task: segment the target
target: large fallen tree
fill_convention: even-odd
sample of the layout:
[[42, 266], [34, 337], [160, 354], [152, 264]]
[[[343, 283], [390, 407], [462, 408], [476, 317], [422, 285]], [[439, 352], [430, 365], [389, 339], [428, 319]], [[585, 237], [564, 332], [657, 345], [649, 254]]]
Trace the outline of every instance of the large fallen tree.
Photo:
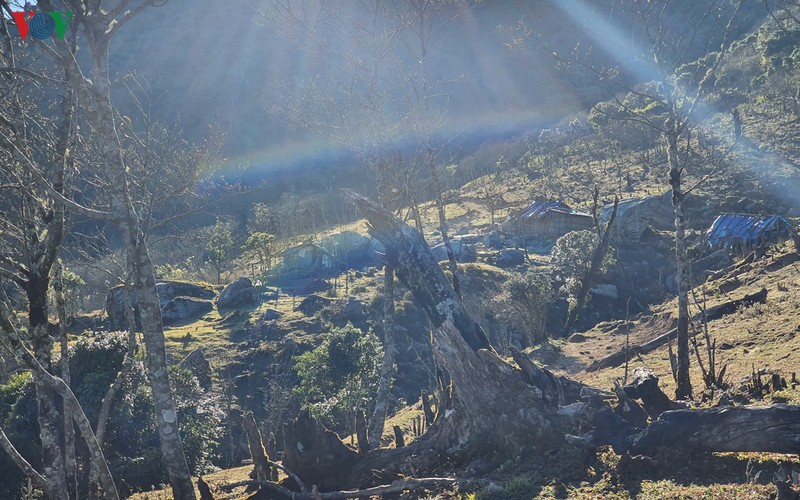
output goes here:
[[[405, 447], [358, 453], [344, 445], [337, 436], [304, 412], [284, 427], [285, 447], [283, 464], [308, 484], [315, 485], [321, 491], [386, 484], [401, 478], [434, 472], [442, 466], [463, 463], [478, 457], [501, 460], [524, 452], [545, 451], [558, 447], [567, 439], [592, 445], [611, 444], [619, 451], [647, 452], [664, 443], [704, 451], [800, 451], [797, 442], [800, 430], [793, 420], [800, 411], [794, 407], [748, 408], [668, 411], [646, 429], [647, 417], [637, 419], [608, 405], [600, 392], [540, 368], [521, 352], [512, 352], [517, 367], [507, 363], [493, 351], [482, 328], [471, 318], [419, 232], [374, 202], [351, 191], [345, 191], [346, 199], [358, 207], [370, 223], [370, 233], [386, 246], [386, 258], [395, 269], [397, 276], [427, 313], [433, 326], [432, 345], [439, 365], [449, 373], [454, 389], [452, 406], [424, 434]], [[786, 433], [786, 439], [777, 444], [775, 432]], [[636, 408], [639, 404], [632, 400], [624, 402], [626, 408]], [[576, 437], [576, 423], [580, 419], [582, 434]]]

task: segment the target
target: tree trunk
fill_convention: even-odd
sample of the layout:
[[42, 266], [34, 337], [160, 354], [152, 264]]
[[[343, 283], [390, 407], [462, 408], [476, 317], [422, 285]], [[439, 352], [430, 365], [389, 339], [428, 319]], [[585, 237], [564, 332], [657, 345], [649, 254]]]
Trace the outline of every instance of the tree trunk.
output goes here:
[[[433, 156], [430, 151], [426, 151], [426, 160], [429, 164], [432, 181], [432, 186], [435, 192], [434, 197], [439, 223], [439, 227], [448, 259], [449, 269], [451, 273], [452, 287], [456, 295], [460, 300], [461, 296], [460, 281], [458, 273], [458, 266], [449, 235], [449, 226], [447, 222], [443, 196], [444, 196], [444, 188], [441, 182], [434, 163], [433, 162]], [[424, 243], [424, 236], [422, 239]]]
[[692, 389], [689, 371], [689, 335], [688, 331], [689, 323], [688, 301], [689, 281], [685, 231], [685, 222], [683, 204], [685, 196], [681, 185], [682, 169], [679, 165], [678, 152], [678, 132], [676, 128], [675, 118], [671, 117], [667, 122], [667, 151], [669, 170], [669, 182], [672, 189], [672, 202], [675, 215], [675, 246], [677, 270], [678, 304], [677, 347], [676, 399], [690, 399], [692, 395]]
[[372, 447], [379, 448], [381, 444], [381, 437], [383, 433], [393, 379], [395, 374], [395, 329], [394, 282], [394, 268], [387, 263], [384, 270], [384, 316], [383, 320], [384, 332], [384, 353], [376, 400], [368, 434], [368, 441]]
[[[59, 322], [61, 378], [67, 386], [71, 386], [71, 381], [69, 365], [69, 352], [67, 328], [66, 300], [63, 289], [63, 267], [59, 264], [53, 285]], [[76, 464], [75, 445], [74, 424], [70, 416], [64, 414], [64, 450], [66, 478], [70, 492], [77, 499], [77, 487]]]
[[[371, 447], [371, 442], [368, 436], [368, 432], [365, 412], [361, 409], [357, 409], [355, 416], [355, 431], [359, 453], [365, 453], [369, 451]], [[376, 446], [380, 448], [380, 443]]]
[[133, 362], [137, 348], [135, 314], [130, 291], [130, 283], [126, 282], [123, 286], [124, 290], [126, 320], [128, 324], [128, 342], [121, 369], [113, 382], [106, 392], [101, 402], [101, 406], [98, 418], [96, 435], [101, 446], [103, 446], [108, 422], [112, 405], [118, 393], [133, 367]]
[[[129, 183], [115, 122], [115, 111], [111, 102], [108, 68], [108, 49], [110, 38], [92, 22], [103, 22], [93, 18], [86, 20], [85, 33], [93, 63], [91, 81], [77, 77], [70, 81], [86, 114], [99, 146], [100, 156], [108, 183], [111, 216], [125, 239], [128, 268], [132, 271], [133, 287], [136, 292], [146, 350], [146, 365], [154, 402], [155, 418], [159, 434], [162, 455], [170, 480], [173, 496], [178, 500], [195, 500], [194, 488], [183, 450], [169, 378], [160, 305], [155, 284], [152, 262], [148, 252], [145, 236], [130, 196]], [[57, 44], [63, 59], [75, 75], [83, 75], [73, 54], [63, 44]], [[43, 5], [52, 10], [49, 0], [44, 0]]]
[[409, 445], [398, 450], [374, 450], [364, 456], [347, 449], [334, 434], [326, 430], [304, 413], [285, 428], [285, 465], [321, 488], [372, 484], [396, 479], [399, 474], [409, 474], [408, 465], [391, 452], [406, 450], [407, 456], [415, 456], [415, 466], [437, 463], [443, 454], [456, 460], [476, 455], [509, 456], [531, 447], [551, 448], [561, 441], [561, 434], [554, 425], [561, 391], [558, 378], [552, 376], [540, 387], [494, 353], [482, 329], [469, 315], [419, 233], [377, 204], [346, 190], [345, 197], [360, 208], [371, 225], [370, 233], [384, 244], [387, 250], [387, 260], [394, 265], [396, 274], [428, 314], [433, 324], [433, 350], [440, 367], [449, 373], [453, 384], [453, 405], [430, 427], [428, 432]]
[[[688, 442], [701, 450], [720, 451], [773, 448], [797, 450], [800, 435], [798, 407], [777, 414], [768, 424], [787, 431], [779, 444], [751, 411], [732, 410], [738, 418], [720, 418], [727, 410], [700, 411], [697, 417], [687, 416], [700, 433], [676, 424], [656, 425], [643, 432], [609, 407], [599, 391], [554, 375], [534, 364], [520, 352], [512, 351], [520, 369], [507, 364], [489, 349], [470, 346], [483, 331], [475, 327], [418, 233], [378, 205], [347, 190], [345, 197], [361, 209], [371, 226], [370, 233], [385, 245], [388, 259], [394, 263], [397, 275], [428, 313], [434, 325], [433, 342], [436, 358], [453, 379], [453, 407], [444, 413], [425, 434], [401, 449], [375, 449], [365, 454], [355, 453], [305, 411], [284, 427], [285, 448], [284, 465], [308, 483], [325, 490], [385, 483], [440, 466], [441, 462], [460, 463], [481, 456], [499, 460], [536, 450], [552, 449], [562, 444], [570, 424], [586, 433], [569, 439], [596, 445], [610, 444], [620, 451], [649, 450], [652, 442], [667, 442], [679, 446]], [[757, 430], [764, 429], [770, 437], [763, 443], [756, 442], [756, 438], [734, 439], [735, 428], [743, 422]], [[659, 422], [680, 421], [675, 415], [689, 410], [665, 412]], [[571, 424], [577, 414], [582, 417], [579, 424]], [[737, 444], [724, 444], [721, 435]], [[716, 429], [715, 422], [720, 422], [722, 431]]]
[[176, 500], [195, 500], [195, 492], [184, 453], [179, 430], [177, 414], [169, 377], [161, 311], [152, 264], [144, 240], [144, 236], [140, 233], [128, 248], [130, 266], [133, 271], [134, 283], [146, 351], [146, 365], [154, 402], [155, 416], [160, 439], [162, 457], [170, 477], [173, 495]]
[[[45, 374], [40, 371], [33, 371], [32, 375], [37, 395], [37, 413], [40, 432], [42, 465], [48, 488], [45, 492], [49, 498], [69, 498], [59, 430], [63, 423], [60, 413], [56, 393], [49, 389]], [[49, 334], [47, 298], [50, 283], [49, 276], [50, 268], [36, 267], [32, 272], [26, 288], [29, 304], [29, 329], [34, 356], [44, 370], [51, 371], [52, 365], [53, 340]]]
[[766, 452], [795, 454], [800, 453], [800, 407], [787, 405], [774, 405], [765, 407], [746, 406], [717, 408], [698, 410], [677, 410], [665, 412], [641, 434], [634, 439], [630, 451], [637, 454], [652, 453], [661, 447], [679, 447], [682, 452]]
[[421, 401], [423, 409], [424, 417], [424, 428], [426, 429], [430, 427], [433, 423], [435, 419], [435, 414], [432, 408], [431, 399], [430, 395], [427, 391], [423, 390], [421, 394]]
[[[31, 372], [37, 385], [37, 389], [50, 392], [56, 396], [60, 396], [64, 404], [64, 412], [72, 417], [74, 423], [78, 428], [88, 448], [92, 467], [99, 471], [100, 482], [106, 497], [115, 500], [119, 498], [118, 493], [104, 456], [97, 442], [96, 437], [88, 420], [73, 392], [60, 378], [55, 377], [46, 370], [33, 353], [28, 350], [19, 337], [19, 333], [11, 320], [11, 313], [6, 304], [0, 300], [0, 329], [4, 334], [10, 350]], [[67, 490], [58, 488], [49, 471], [45, 466], [44, 475], [46, 485], [45, 494], [50, 498], [68, 498]], [[64, 481], [62, 485], [66, 485], [62, 476], [55, 481]]]
[[[118, 393], [127, 379], [133, 367], [133, 363], [137, 348], [135, 313], [130, 290], [131, 286], [129, 279], [123, 284], [126, 318], [128, 326], [128, 342], [121, 369], [108, 389], [102, 399], [95, 432], [100, 448], [104, 446], [107, 427], [112, 407]], [[93, 467], [90, 472], [90, 486], [98, 483], [98, 471]], [[90, 489], [90, 498], [95, 498], [95, 492]]]
[[271, 480], [270, 467], [268, 461], [269, 459], [265, 450], [261, 434], [258, 428], [252, 412], [246, 411], [242, 413], [242, 423], [244, 428], [253, 462], [257, 480], [261, 482], [265, 482]]

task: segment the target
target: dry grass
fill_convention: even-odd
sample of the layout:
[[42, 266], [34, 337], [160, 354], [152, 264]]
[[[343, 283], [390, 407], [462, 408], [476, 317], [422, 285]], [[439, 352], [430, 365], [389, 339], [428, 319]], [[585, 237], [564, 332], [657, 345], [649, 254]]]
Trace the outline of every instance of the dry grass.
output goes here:
[[[717, 339], [719, 361], [728, 365], [726, 378], [735, 386], [754, 369], [778, 370], [787, 378], [800, 366], [800, 261], [795, 260], [794, 245], [786, 244], [773, 256], [757, 261], [738, 277], [740, 286], [726, 293], [720, 293], [714, 280], [706, 284], [706, 297], [708, 307], [753, 293], [764, 287], [769, 291], [766, 304], [756, 304], [709, 323], [710, 334]], [[619, 321], [619, 325], [600, 324], [586, 333], [587, 341], [580, 343], [563, 343], [560, 356], [550, 363], [551, 368], [587, 383], [606, 389], [613, 387], [613, 380], [623, 378], [624, 366], [593, 372], [581, 371], [591, 362], [623, 348], [625, 341], [625, 328]], [[652, 308], [654, 316], [636, 320], [630, 331], [630, 341], [632, 345], [643, 343], [671, 329], [677, 303], [673, 300]], [[632, 360], [629, 367], [646, 366], [660, 377], [662, 387], [668, 394], [675, 389], [669, 365], [668, 350], [664, 347]], [[691, 374], [696, 394], [702, 392], [700, 372], [693, 354]], [[703, 289], [699, 286], [695, 292], [700, 295]]]
[[[231, 491], [223, 492], [215, 489], [219, 485], [231, 484], [242, 481], [248, 480], [253, 467], [252, 465], [223, 470], [205, 475], [202, 477], [209, 485], [217, 500], [230, 500], [246, 498], [249, 494], [245, 493], [245, 487], [237, 488]], [[166, 487], [148, 492], [132, 494], [129, 498], [131, 500], [170, 500], [173, 498], [171, 488]], [[199, 492], [197, 489], [195, 480], [195, 494], [199, 499]]]

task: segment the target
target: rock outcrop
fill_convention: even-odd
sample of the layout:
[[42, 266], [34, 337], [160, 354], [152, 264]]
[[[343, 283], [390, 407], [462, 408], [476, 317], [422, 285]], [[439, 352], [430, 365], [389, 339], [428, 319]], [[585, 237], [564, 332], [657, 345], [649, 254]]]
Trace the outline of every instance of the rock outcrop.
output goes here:
[[217, 308], [220, 312], [229, 311], [246, 307], [255, 304], [257, 297], [257, 291], [250, 279], [244, 277], [240, 277], [225, 287], [217, 302]]
[[[184, 304], [173, 304], [170, 308], [170, 318], [176, 318], [175, 313], [179, 311], [188, 312], [189, 310], [198, 311], [207, 309], [203, 314], [211, 310], [212, 306], [210, 301], [216, 295], [210, 286], [180, 281], [159, 281], [156, 286], [163, 313], [166, 306], [179, 297], [187, 297], [202, 301], [208, 302], [207, 305], [188, 307]], [[111, 330], [122, 330], [127, 328], [126, 312], [124, 288], [120, 285], [109, 290], [106, 300], [106, 311], [108, 315]], [[134, 312], [138, 322], [138, 309], [136, 305], [136, 292], [132, 291], [132, 300], [134, 307]], [[169, 321], [181, 321], [189, 318], [181, 318], [179, 319], [172, 319]], [[163, 321], [168, 324], [166, 317]]]
[[181, 296], [175, 298], [162, 307], [162, 320], [165, 325], [172, 325], [185, 322], [196, 319], [212, 311], [213, 307], [212, 302], [192, 297], [185, 297]]

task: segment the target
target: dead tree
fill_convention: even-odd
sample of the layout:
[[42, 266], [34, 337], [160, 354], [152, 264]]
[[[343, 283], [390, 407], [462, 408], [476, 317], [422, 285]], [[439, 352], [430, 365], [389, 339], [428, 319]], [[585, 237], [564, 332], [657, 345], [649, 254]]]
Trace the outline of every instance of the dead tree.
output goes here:
[[[2, 45], [0, 64], [4, 70], [0, 85], [0, 136], [2, 171], [0, 175], [0, 196], [6, 204], [0, 218], [0, 278], [14, 283], [27, 295], [28, 331], [31, 350], [44, 371], [31, 371], [35, 388], [42, 461], [48, 493], [69, 491], [65, 461], [59, 435], [62, 426], [67, 425], [67, 441], [72, 427], [70, 417], [62, 418], [58, 393], [47, 388], [48, 381], [42, 374], [54, 370], [52, 359], [54, 344], [49, 332], [49, 314], [48, 295], [51, 285], [51, 272], [56, 262], [65, 231], [65, 208], [57, 199], [63, 195], [72, 161], [69, 152], [75, 136], [75, 102], [73, 94], [67, 89], [57, 89], [61, 103], [55, 116], [55, 128], [46, 123], [44, 116], [31, 111], [37, 104], [32, 102], [46, 90], [35, 90], [26, 77], [14, 72], [20, 63], [15, 54], [15, 47], [8, 29], [11, 8], [7, 1], [0, 1], [0, 38]], [[36, 184], [36, 173], [47, 180], [52, 189], [46, 190]], [[63, 69], [54, 73], [68, 79], [71, 73]], [[67, 459], [71, 465], [74, 454], [67, 453]]]
[[[0, 331], [3, 335], [2, 347], [10, 354], [15, 356], [38, 378], [39, 390], [49, 392], [62, 399], [65, 413], [70, 416], [72, 423], [76, 425], [89, 451], [92, 469], [96, 470], [105, 497], [111, 499], [119, 499], [118, 493], [107, 463], [90, 423], [73, 392], [63, 380], [50, 374], [33, 353], [22, 341], [19, 330], [12, 320], [12, 314], [5, 300], [0, 300]], [[67, 484], [61, 478], [53, 477], [52, 472], [45, 467], [44, 474], [37, 473], [19, 454], [4, 434], [0, 438], [2, 445], [16, 463], [37, 486], [42, 488], [48, 498], [68, 498], [68, 490], [58, 489]]]
[[259, 430], [253, 415], [249, 410], [242, 413], [242, 423], [244, 428], [253, 462], [257, 480], [262, 482], [271, 480], [271, 475], [269, 461], [263, 442], [261, 433]]
[[[412, 293], [433, 324], [433, 345], [438, 364], [450, 374], [454, 390], [452, 408], [431, 425], [428, 432], [409, 445], [395, 450], [377, 450], [360, 456], [345, 447], [336, 436], [323, 428], [304, 413], [285, 428], [286, 451], [284, 464], [309, 482], [324, 488], [334, 488], [343, 484], [363, 486], [374, 481], [395, 480], [404, 466], [397, 453], [416, 456], [415, 463], [432, 465], [440, 453], [456, 456], [515, 453], [528, 447], [556, 445], [561, 435], [556, 426], [558, 403], [562, 401], [559, 377], [548, 377], [546, 385], [539, 379], [531, 379], [498, 357], [492, 349], [481, 327], [469, 315], [419, 233], [376, 203], [351, 192], [345, 192], [347, 199], [359, 207], [371, 224], [371, 234], [385, 244], [388, 259], [395, 268], [397, 276]], [[384, 474], [370, 474], [367, 470], [385, 470]]]
[[[146, 353], [146, 365], [153, 396], [156, 421], [164, 463], [176, 499], [195, 499], [195, 493], [180, 437], [177, 415], [168, 373], [161, 309], [156, 289], [153, 264], [149, 254], [147, 232], [151, 212], [138, 210], [130, 166], [124, 157], [116, 111], [112, 104], [109, 68], [109, 46], [117, 31], [153, 3], [147, 2], [127, 10], [119, 5], [102, 8], [101, 1], [93, 4], [75, 3], [70, 35], [66, 40], [54, 40], [53, 48], [47, 52], [56, 68], [63, 70], [68, 77], [58, 82], [74, 96], [83, 119], [91, 130], [107, 198], [107, 208], [100, 210], [81, 205], [59, 191], [59, 184], [50, 182], [37, 167], [12, 143], [10, 148], [16, 160], [32, 172], [39, 186], [63, 206], [79, 214], [113, 224], [119, 229], [126, 247], [127, 265], [133, 278], [133, 287], [136, 292]], [[78, 59], [75, 55], [79, 36], [90, 57]], [[41, 0], [39, 9], [46, 13], [55, 11], [52, 0]], [[33, 78], [41, 76], [15, 67], [10, 69]]]
[[[479, 326], [472, 320], [418, 232], [374, 202], [349, 191], [345, 197], [359, 207], [371, 225], [370, 233], [383, 243], [400, 279], [426, 311], [434, 326], [433, 341], [435, 354], [442, 367], [450, 373], [453, 385], [453, 405], [421, 436], [403, 448], [374, 450], [362, 455], [346, 446], [305, 411], [284, 427], [285, 445], [284, 466], [321, 491], [349, 487], [363, 487], [390, 482], [402, 476], [432, 470], [445, 458], [454, 462], [463, 461], [479, 456], [498, 458], [560, 446], [574, 428], [570, 416], [580, 414], [589, 431], [569, 439], [593, 446], [610, 443], [620, 452], [630, 451], [651, 452], [659, 443], [705, 451], [798, 450], [800, 440], [799, 407], [744, 408], [705, 410], [673, 410], [661, 414], [660, 419], [644, 430], [619, 415], [606, 404], [600, 392], [551, 373], [538, 367], [518, 351], [514, 358], [520, 368], [507, 364], [494, 353]], [[764, 440], [748, 435], [752, 432], [764, 432]], [[783, 430], [783, 439], [779, 444], [774, 436]], [[641, 394], [654, 395], [653, 386]]]

